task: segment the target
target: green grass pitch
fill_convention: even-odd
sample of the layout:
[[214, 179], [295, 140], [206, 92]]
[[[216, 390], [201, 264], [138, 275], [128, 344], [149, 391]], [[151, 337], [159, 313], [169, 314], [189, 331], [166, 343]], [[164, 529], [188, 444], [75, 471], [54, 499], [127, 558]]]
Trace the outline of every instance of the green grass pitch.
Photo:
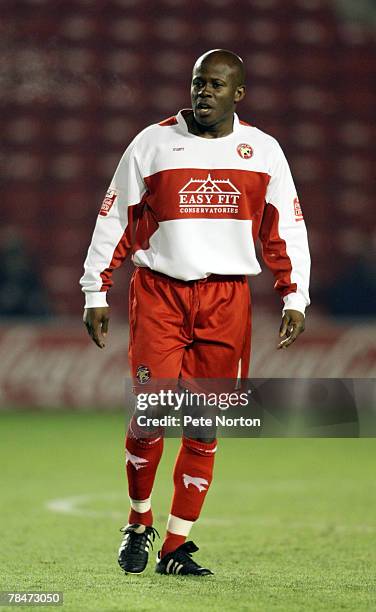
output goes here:
[[[119, 414], [87, 413], [7, 413], [0, 415], [1, 504], [0, 580], [2, 590], [56, 590], [64, 592], [64, 610], [77, 612], [84, 610], [140, 612], [153, 611], [241, 611], [246, 610], [292, 612], [297, 611], [376, 610], [376, 499], [375, 476], [376, 439], [286, 439], [220, 440], [212, 489], [208, 494], [202, 518], [193, 529], [191, 537], [201, 547], [196, 559], [214, 570], [215, 576], [204, 579], [154, 575], [154, 553], [145, 572], [142, 576], [125, 576], [117, 566], [116, 557], [121, 535], [118, 530], [126, 521], [128, 504], [123, 467], [123, 417]], [[171, 473], [178, 440], [167, 440], [157, 479], [153, 501], [156, 528], [163, 534], [171, 497]]]

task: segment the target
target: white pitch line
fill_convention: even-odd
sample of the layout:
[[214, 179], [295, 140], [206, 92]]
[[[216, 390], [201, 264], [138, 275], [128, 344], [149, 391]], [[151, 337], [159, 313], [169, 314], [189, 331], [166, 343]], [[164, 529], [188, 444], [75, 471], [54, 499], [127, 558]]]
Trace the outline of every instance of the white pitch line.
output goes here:
[[[94, 493], [90, 494], [55, 499], [47, 501], [45, 505], [48, 510], [53, 512], [88, 518], [112, 518], [118, 520], [122, 520], [126, 519], [127, 507], [124, 512], [116, 510], [96, 510], [88, 508], [92, 502], [100, 500], [108, 501], [117, 499], [124, 502], [124, 496], [118, 493], [106, 493], [102, 494]], [[259, 517], [250, 515], [246, 517], [238, 517], [236, 521], [250, 526], [271, 527], [282, 527], [283, 525], [284, 530], [291, 529], [299, 529], [328, 530], [329, 532], [356, 533], [376, 533], [376, 525], [362, 524], [339, 524], [334, 521], [292, 521], [270, 517]], [[229, 518], [205, 517], [199, 519], [198, 524], [213, 526], [225, 526], [233, 525], [233, 520]]]
[[[89, 518], [109, 518], [124, 519], [127, 512], [113, 511], [106, 511], [94, 510], [83, 507], [96, 499], [105, 499], [122, 498], [121, 494], [108, 494], [108, 497], [104, 494], [92, 494], [90, 495], [83, 495], [56, 499], [46, 502], [46, 508], [53, 512]], [[200, 519], [200, 523], [221, 526], [227, 526], [233, 523], [232, 519], [220, 518], [206, 518], [204, 517]]]
[[96, 510], [88, 508], [82, 506], [90, 505], [95, 500], [99, 500], [101, 499], [108, 500], [116, 498], [120, 499], [122, 496], [119, 494], [110, 493], [108, 494], [91, 494], [54, 499], [46, 502], [47, 509], [53, 512], [85, 517], [100, 518], [108, 518], [125, 519], [126, 512], [107, 510]]

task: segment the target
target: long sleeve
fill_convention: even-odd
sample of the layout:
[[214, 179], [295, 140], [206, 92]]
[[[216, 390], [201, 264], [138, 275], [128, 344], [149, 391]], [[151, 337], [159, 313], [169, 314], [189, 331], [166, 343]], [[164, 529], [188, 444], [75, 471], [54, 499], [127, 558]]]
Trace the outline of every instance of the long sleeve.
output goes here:
[[310, 258], [306, 228], [292, 176], [286, 158], [278, 144], [271, 165], [271, 177], [267, 189], [264, 213], [259, 234], [262, 245], [262, 253], [264, 261], [274, 274], [275, 280], [275, 288], [281, 296], [284, 304], [283, 310], [290, 309], [298, 310], [303, 313], [310, 302], [309, 293]]
[[120, 161], [102, 204], [95, 227], [84, 265], [84, 273], [80, 281], [86, 299], [85, 306], [90, 307], [107, 306], [106, 293], [113, 283], [112, 278], [113, 270], [119, 267], [132, 249], [133, 237], [133, 222], [137, 205], [141, 203], [146, 193], [146, 188], [136, 156], [136, 145], [135, 140], [128, 147]]

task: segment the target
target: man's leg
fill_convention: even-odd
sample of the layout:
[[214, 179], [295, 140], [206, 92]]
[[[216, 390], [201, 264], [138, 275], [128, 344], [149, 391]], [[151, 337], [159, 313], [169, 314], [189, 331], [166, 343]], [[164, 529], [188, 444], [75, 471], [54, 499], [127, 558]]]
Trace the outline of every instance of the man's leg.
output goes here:
[[153, 522], [153, 516], [151, 506], [151, 495], [156, 473], [163, 450], [163, 430], [158, 430], [147, 437], [142, 437], [146, 435], [137, 424], [134, 416], [129, 425], [125, 442], [126, 468], [128, 483], [128, 489], [131, 506], [128, 519], [129, 524], [137, 523], [147, 526], [152, 526]]
[[[136, 394], [141, 393], [146, 395], [177, 384], [183, 358], [184, 348], [189, 340], [183, 332], [185, 313], [174, 289], [174, 281], [143, 268], [138, 268], [132, 277], [129, 300], [130, 305], [129, 316], [130, 331], [129, 354], [130, 367]], [[151, 495], [157, 469], [163, 450], [163, 430], [158, 428], [151, 432], [137, 425], [135, 416], [128, 427], [125, 446], [129, 496], [131, 501], [131, 508], [129, 518], [130, 523], [152, 524]], [[164, 416], [169, 407], [155, 409], [155, 414], [143, 413], [148, 416]], [[181, 301], [187, 300], [189, 291], [187, 287]]]
[[209, 443], [188, 438], [183, 436], [180, 450], [176, 460], [174, 471], [174, 492], [171, 509], [167, 524], [167, 530], [161, 553], [162, 557], [177, 548], [184, 543], [194, 523], [198, 518], [212, 480], [215, 454], [217, 443], [215, 439]]
[[[130, 306], [130, 328], [129, 359], [135, 394], [157, 392], [167, 386], [176, 385], [180, 372], [184, 349], [189, 340], [184, 333], [184, 323], [186, 316], [181, 304], [181, 295], [176, 296], [173, 280], [153, 273], [147, 269], [138, 268], [132, 277], [129, 300]], [[123, 570], [128, 573], [140, 573], [145, 569], [148, 558], [148, 550], [155, 537], [156, 530], [152, 527], [153, 519], [151, 504], [151, 495], [157, 469], [163, 449], [163, 436], [161, 430], [150, 432], [139, 426], [133, 416], [127, 433], [125, 447], [129, 494], [131, 506], [128, 525], [123, 529], [124, 537], [120, 547], [118, 561]], [[189, 288], [185, 288], [186, 298], [189, 293]], [[187, 309], [191, 306], [188, 300]]]
[[[220, 282], [211, 282], [209, 277], [208, 281], [195, 284], [200, 307], [195, 320], [195, 342], [185, 352], [182, 370], [182, 380], [200, 384], [205, 379], [217, 380], [220, 386], [220, 379], [231, 379], [235, 381], [239, 376], [245, 378], [248, 373], [250, 350], [251, 320], [249, 291], [246, 279]], [[182, 444], [176, 463], [174, 473], [174, 494], [161, 556], [168, 555], [184, 543], [194, 522], [198, 519], [212, 479], [216, 445], [216, 440], [192, 439], [184, 436]]]

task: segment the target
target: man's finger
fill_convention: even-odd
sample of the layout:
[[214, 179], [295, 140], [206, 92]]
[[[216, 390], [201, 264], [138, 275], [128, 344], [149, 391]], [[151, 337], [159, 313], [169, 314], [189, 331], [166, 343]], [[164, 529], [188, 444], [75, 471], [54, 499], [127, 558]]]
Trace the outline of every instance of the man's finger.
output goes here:
[[279, 349], [283, 348], [287, 348], [295, 341], [298, 336], [303, 330], [303, 328], [299, 325], [293, 325], [291, 330], [288, 330], [288, 335], [285, 339], [280, 342], [277, 348]]
[[99, 307], [97, 308], [85, 308], [84, 310], [83, 321], [90, 336], [96, 345], [100, 348], [104, 348], [105, 344], [103, 340], [107, 333], [109, 322], [109, 307]]
[[103, 320], [102, 327], [102, 333], [104, 337], [108, 332], [109, 320], [108, 318], [107, 318]]
[[100, 335], [101, 322], [99, 321], [96, 321], [92, 322], [85, 322], [86, 327], [89, 334], [92, 339], [96, 345], [100, 348], [104, 348], [105, 345], [103, 341], [101, 340]]
[[95, 326], [92, 330], [90, 335], [95, 343], [99, 348], [104, 348], [105, 346], [104, 342], [100, 339], [99, 332], [99, 326]]
[[287, 332], [289, 321], [289, 317], [288, 319], [287, 315], [284, 315], [282, 321], [279, 334], [281, 338], [285, 336]]

